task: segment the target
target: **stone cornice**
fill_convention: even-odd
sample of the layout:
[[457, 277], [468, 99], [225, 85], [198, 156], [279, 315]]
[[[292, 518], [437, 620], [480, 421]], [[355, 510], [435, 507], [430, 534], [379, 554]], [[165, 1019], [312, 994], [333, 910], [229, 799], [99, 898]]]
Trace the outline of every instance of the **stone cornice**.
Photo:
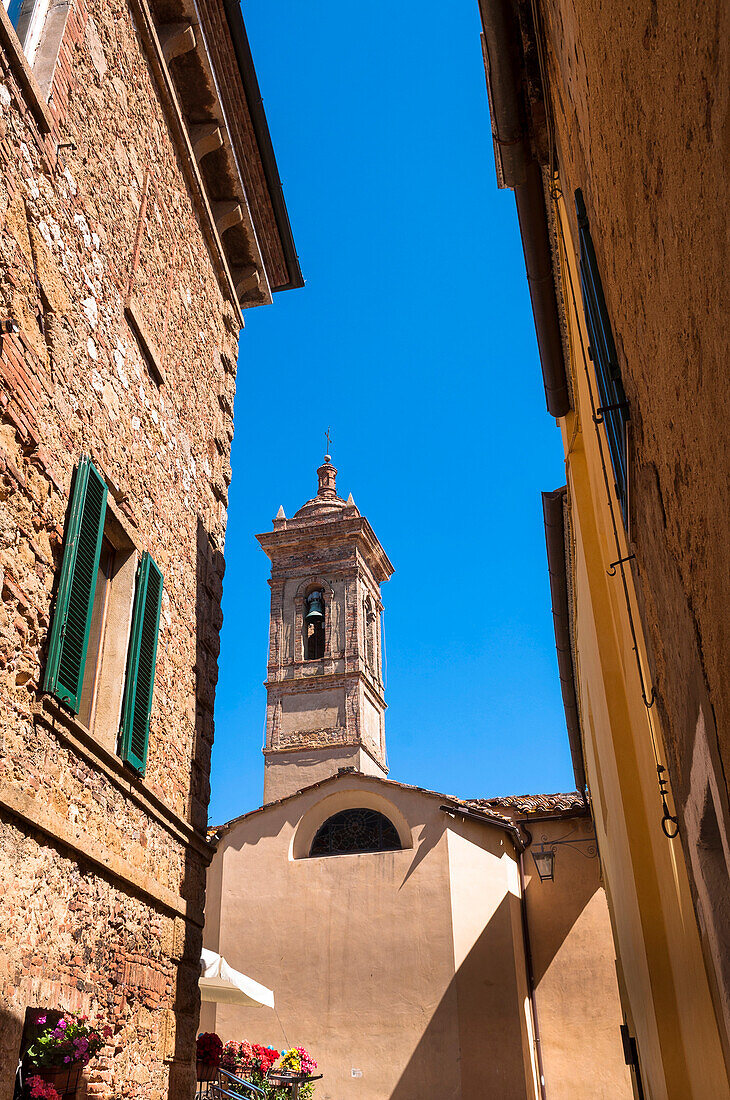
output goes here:
[[[262, 747], [262, 753], [265, 757], [301, 753], [305, 751], [312, 754], [323, 753], [331, 753], [333, 749], [346, 748], [350, 749], [354, 747], [364, 752], [387, 775], [389, 773], [389, 769], [385, 762], [377, 757], [371, 748], [361, 739], [353, 739], [328, 745], [291, 745], [280, 747]], [[354, 772], [354, 774], [367, 774]]]
[[267, 679], [263, 684], [270, 696], [307, 694], [316, 691], [348, 686], [354, 682], [361, 682], [382, 708], [386, 711], [387, 705], [383, 695], [372, 679], [361, 670], [353, 670], [344, 672], [326, 673], [300, 678]]
[[[377, 583], [385, 583], [392, 575], [395, 570], [366, 517], [355, 515], [330, 519], [307, 521], [293, 519], [281, 522], [275, 530], [257, 535], [257, 540], [272, 561], [272, 575], [274, 579], [278, 577], [280, 570], [287, 568], [286, 563], [280, 560], [302, 549], [341, 543], [354, 543], [368, 565]], [[291, 564], [292, 575], [296, 575], [296, 566]], [[323, 572], [327, 571], [323, 562]]]

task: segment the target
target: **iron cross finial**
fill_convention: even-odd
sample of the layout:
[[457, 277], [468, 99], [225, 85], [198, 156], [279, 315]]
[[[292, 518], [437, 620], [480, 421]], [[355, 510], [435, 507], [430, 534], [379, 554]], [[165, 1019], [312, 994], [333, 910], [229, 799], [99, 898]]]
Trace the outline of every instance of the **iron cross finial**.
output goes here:
[[330, 454], [331, 446], [331, 431], [329, 425], [326, 431], [325, 435], [327, 443], [327, 454]]

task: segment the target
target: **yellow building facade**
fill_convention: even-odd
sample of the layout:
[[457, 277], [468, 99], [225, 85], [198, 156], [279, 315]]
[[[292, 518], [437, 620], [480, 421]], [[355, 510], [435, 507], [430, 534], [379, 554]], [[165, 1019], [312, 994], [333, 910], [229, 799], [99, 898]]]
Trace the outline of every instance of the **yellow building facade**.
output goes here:
[[[709, 307], [721, 279], [709, 195], [724, 193], [718, 142], [721, 118], [712, 115], [712, 99], [727, 60], [720, 13], [667, 4], [658, 16], [589, 0], [479, 0], [498, 185], [515, 193], [548, 409], [556, 419], [565, 451], [566, 486], [543, 496], [558, 661], [577, 785], [589, 791], [613, 928], [623, 1015], [624, 1052], [638, 1100], [723, 1100], [730, 1095], [728, 805], [722, 722], [724, 700], [722, 603], [713, 590], [728, 545], [713, 515], [729, 470], [721, 430], [724, 387], [712, 363], [722, 342]], [[715, 90], [703, 101], [689, 76]], [[672, 300], [665, 301], [673, 272], [682, 270]], [[688, 316], [699, 332], [692, 355]], [[685, 504], [684, 481], [690, 482], [692, 509]]]
[[681, 845], [676, 834], [671, 787], [667, 779], [667, 816], [660, 791], [658, 767], [665, 767], [667, 757], [657, 707], [652, 702], [651, 676], [631, 563], [631, 553], [609, 456], [596, 372], [588, 353], [590, 343], [581, 294], [576, 247], [558, 175], [553, 184], [553, 213], [559, 241], [560, 281], [566, 295], [564, 302], [573, 408], [559, 420], [566, 457], [565, 535], [574, 671], [584, 761], [615, 936], [619, 982], [628, 1033], [636, 1042], [637, 1063], [633, 1071], [647, 1097], [657, 1100], [728, 1096], [728, 1077]]

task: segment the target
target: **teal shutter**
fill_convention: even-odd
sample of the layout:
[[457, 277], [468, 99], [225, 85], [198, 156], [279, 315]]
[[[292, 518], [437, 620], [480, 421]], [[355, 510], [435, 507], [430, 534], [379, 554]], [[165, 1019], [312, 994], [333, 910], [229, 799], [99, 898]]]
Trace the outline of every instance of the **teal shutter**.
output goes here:
[[145, 773], [149, 735], [149, 725], [152, 702], [163, 583], [162, 574], [149, 553], [143, 553], [138, 571], [122, 713], [120, 754], [123, 759], [142, 775]]
[[617, 494], [625, 522], [627, 520], [628, 484], [626, 429], [629, 418], [629, 409], [623, 386], [617, 353], [583, 195], [578, 189], [575, 196], [580, 248], [580, 276], [586, 323], [589, 339], [589, 355], [593, 362], [600, 399], [600, 406], [597, 410], [597, 423], [604, 423]]
[[71, 505], [64, 542], [64, 551], [55, 609], [49, 643], [49, 651], [43, 688], [78, 713], [86, 659], [91, 617], [99, 563], [106, 508], [107, 487], [89, 457], [83, 456], [75, 473]]

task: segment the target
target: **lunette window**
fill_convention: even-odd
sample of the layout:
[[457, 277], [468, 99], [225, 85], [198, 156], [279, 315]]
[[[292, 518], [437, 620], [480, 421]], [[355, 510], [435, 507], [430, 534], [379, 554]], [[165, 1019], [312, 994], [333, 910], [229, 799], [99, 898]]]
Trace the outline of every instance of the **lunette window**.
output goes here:
[[140, 774], [145, 773], [163, 582], [161, 571], [146, 551], [138, 560], [135, 549], [121, 539], [107, 510], [107, 487], [90, 459], [84, 455], [75, 472], [55, 608], [51, 628], [43, 689], [65, 704], [89, 729], [110, 730], [121, 758]]
[[366, 808], [352, 808], [343, 810], [326, 820], [318, 830], [311, 845], [310, 856], [320, 856], [401, 850], [402, 846], [399, 835], [395, 827], [387, 817], [378, 811]]
[[589, 353], [594, 365], [600, 401], [597, 413], [605, 427], [616, 490], [624, 520], [627, 521], [628, 490], [627, 448], [627, 429], [629, 410], [622, 381], [616, 349], [582, 191], [576, 190], [575, 197], [580, 249], [580, 277], [589, 342]]

